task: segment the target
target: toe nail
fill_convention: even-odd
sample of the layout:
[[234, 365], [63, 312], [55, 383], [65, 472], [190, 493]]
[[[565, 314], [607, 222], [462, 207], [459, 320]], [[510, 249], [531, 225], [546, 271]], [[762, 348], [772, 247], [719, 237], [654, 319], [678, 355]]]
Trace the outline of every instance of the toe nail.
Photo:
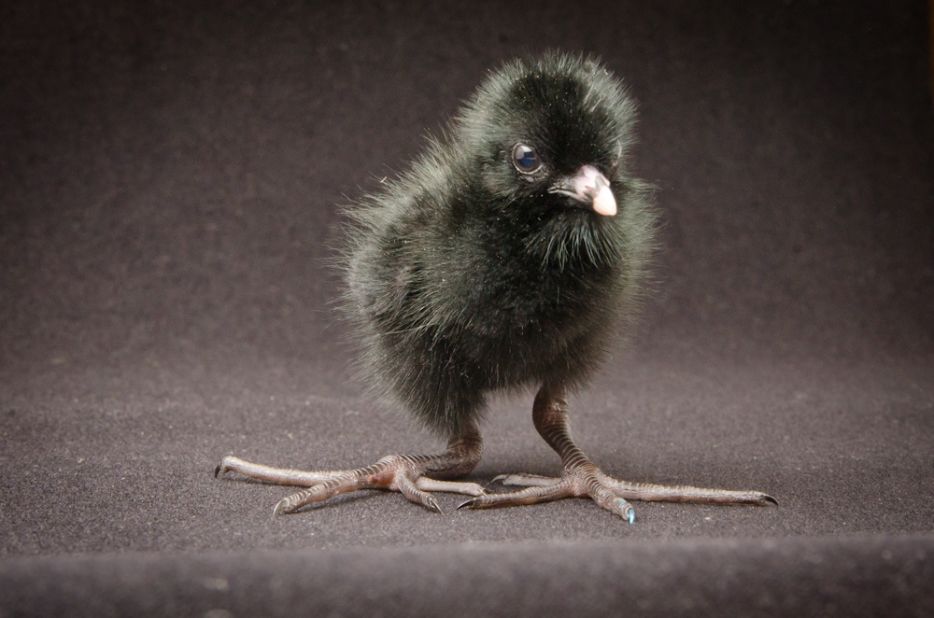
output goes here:
[[221, 465], [217, 465], [215, 468], [214, 473], [214, 477], [217, 478], [220, 476], [221, 472]]
[[763, 497], [764, 501], [772, 504], [777, 506], [779, 504], [777, 500], [773, 497], [769, 495], [765, 494], [767, 495], [763, 495]]
[[460, 510], [464, 508], [470, 508], [470, 507], [474, 501], [473, 499], [462, 502], [456, 508], [456, 510]]
[[483, 487], [485, 493], [488, 487], [489, 488], [494, 485], [504, 480], [508, 475], [500, 475], [495, 477], [486, 483], [485, 483]]
[[635, 511], [633, 507], [624, 499], [621, 498], [616, 501], [618, 506], [622, 509], [622, 515], [627, 521], [631, 525], [635, 523], [636, 517]]

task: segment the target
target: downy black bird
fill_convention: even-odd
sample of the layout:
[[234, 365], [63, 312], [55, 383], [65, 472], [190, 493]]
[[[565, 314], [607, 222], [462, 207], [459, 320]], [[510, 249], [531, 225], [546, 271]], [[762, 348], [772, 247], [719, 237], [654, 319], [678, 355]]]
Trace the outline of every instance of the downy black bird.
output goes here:
[[[430, 491], [454, 492], [474, 496], [460, 506], [478, 508], [538, 503], [572, 496], [585, 497], [632, 523], [636, 514], [627, 500], [645, 500], [762, 505], [776, 501], [762, 492], [632, 483], [605, 476], [572, 441], [568, 424], [566, 395], [587, 382], [616, 332], [627, 328], [635, 315], [652, 248], [656, 220], [649, 186], [631, 175], [626, 154], [633, 140], [635, 107], [622, 84], [595, 59], [550, 52], [536, 59], [512, 61], [490, 74], [449, 125], [406, 172], [351, 208], [344, 267], [347, 289], [345, 304], [362, 343], [364, 367], [385, 394], [393, 395], [425, 425], [449, 440], [446, 452], [435, 455], [391, 455], [370, 466], [351, 470], [309, 471], [273, 468], [226, 456], [215, 473], [231, 471], [267, 482], [307, 487], [277, 503], [276, 513], [287, 513], [344, 492], [373, 488], [396, 490], [413, 502], [441, 511]], [[487, 493], [476, 483], [450, 481], [472, 471], [481, 457], [481, 440], [478, 425], [486, 398], [494, 390], [538, 386], [533, 408], [534, 426], [561, 458], [563, 473], [555, 478], [518, 473], [497, 478], [505, 484], [525, 487], [509, 493]]]

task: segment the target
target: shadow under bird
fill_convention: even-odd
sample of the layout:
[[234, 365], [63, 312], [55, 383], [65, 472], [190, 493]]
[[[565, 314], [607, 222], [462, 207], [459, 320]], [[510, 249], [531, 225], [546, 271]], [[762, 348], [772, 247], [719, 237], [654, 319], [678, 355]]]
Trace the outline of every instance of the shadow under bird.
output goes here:
[[[635, 107], [622, 84], [594, 59], [551, 52], [536, 59], [511, 61], [489, 75], [438, 139], [434, 139], [406, 172], [351, 208], [343, 262], [347, 288], [345, 303], [361, 344], [363, 365], [384, 394], [394, 396], [425, 425], [449, 440], [446, 451], [433, 455], [389, 455], [366, 467], [325, 472], [275, 468], [226, 456], [215, 473], [235, 472], [264, 482], [305, 487], [276, 504], [276, 513], [288, 513], [348, 491], [377, 488], [397, 491], [413, 502], [441, 511], [431, 492], [452, 492], [473, 496], [460, 506], [474, 509], [539, 503], [569, 497], [585, 497], [631, 523], [636, 519], [630, 500], [763, 505], [776, 501], [765, 493], [630, 482], [605, 475], [574, 442], [569, 431], [567, 394], [588, 383], [614, 334], [632, 324], [653, 246], [655, 220], [650, 187], [630, 174], [626, 153], [633, 140]], [[478, 424], [490, 392], [528, 386], [538, 387], [533, 406], [533, 425], [563, 461], [560, 477], [510, 473], [496, 479], [519, 490], [489, 494], [478, 484], [453, 480], [468, 474], [479, 462], [482, 444]]]

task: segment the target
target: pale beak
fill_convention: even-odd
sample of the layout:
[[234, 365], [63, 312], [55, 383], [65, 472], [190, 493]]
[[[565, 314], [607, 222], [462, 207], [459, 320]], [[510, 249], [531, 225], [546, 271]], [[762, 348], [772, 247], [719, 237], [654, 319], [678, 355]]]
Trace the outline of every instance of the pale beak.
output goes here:
[[549, 189], [549, 193], [565, 195], [584, 205], [588, 205], [596, 213], [605, 216], [614, 216], [617, 212], [616, 200], [610, 188], [610, 182], [597, 168], [591, 165], [583, 165], [573, 177], [564, 178]]

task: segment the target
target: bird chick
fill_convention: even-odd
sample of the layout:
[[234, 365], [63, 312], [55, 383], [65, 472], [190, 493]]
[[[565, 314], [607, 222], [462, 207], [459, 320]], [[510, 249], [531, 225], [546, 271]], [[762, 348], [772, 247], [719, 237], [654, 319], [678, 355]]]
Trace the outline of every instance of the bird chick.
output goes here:
[[[584, 385], [598, 366], [613, 336], [625, 330], [635, 315], [653, 244], [655, 221], [650, 188], [631, 174], [626, 156], [633, 141], [635, 106], [621, 83], [594, 59], [551, 52], [535, 60], [510, 62], [488, 77], [445, 130], [404, 173], [352, 207], [344, 261], [347, 289], [344, 303], [361, 342], [363, 366], [371, 383], [395, 398], [423, 424], [449, 440], [447, 451], [437, 455], [393, 455], [365, 468], [331, 471], [305, 471], [267, 467], [227, 456], [218, 468], [270, 482], [308, 487], [278, 503], [276, 513], [290, 512], [341, 493], [367, 488], [398, 490], [409, 500], [440, 511], [431, 491], [456, 492], [474, 496], [461, 506], [476, 508], [528, 504], [574, 496], [588, 498], [632, 523], [635, 513], [627, 499], [762, 505], [775, 500], [762, 493], [626, 482], [604, 475], [572, 441], [567, 421], [567, 392]], [[490, 392], [527, 386], [538, 387], [532, 412], [536, 429], [562, 459], [563, 475], [553, 478], [518, 473], [497, 478], [505, 484], [525, 487], [510, 493], [487, 494], [478, 484], [448, 480], [468, 474], [480, 460], [481, 440], [478, 425]]]

